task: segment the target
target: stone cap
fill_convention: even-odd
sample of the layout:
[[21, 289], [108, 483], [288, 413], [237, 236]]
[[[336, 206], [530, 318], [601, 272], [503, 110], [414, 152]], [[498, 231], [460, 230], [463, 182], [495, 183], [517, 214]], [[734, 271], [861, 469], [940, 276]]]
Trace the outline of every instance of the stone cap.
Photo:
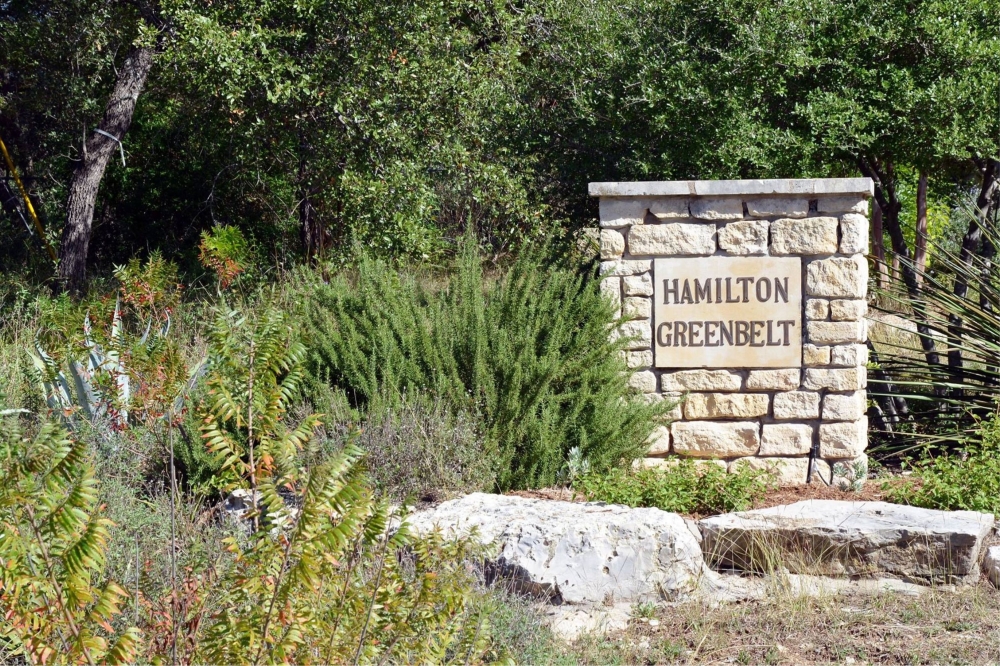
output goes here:
[[589, 195], [600, 197], [681, 196], [729, 196], [752, 195], [842, 195], [852, 194], [873, 197], [874, 185], [871, 178], [857, 178], [774, 179], [762, 180], [707, 180], [673, 181], [589, 182]]

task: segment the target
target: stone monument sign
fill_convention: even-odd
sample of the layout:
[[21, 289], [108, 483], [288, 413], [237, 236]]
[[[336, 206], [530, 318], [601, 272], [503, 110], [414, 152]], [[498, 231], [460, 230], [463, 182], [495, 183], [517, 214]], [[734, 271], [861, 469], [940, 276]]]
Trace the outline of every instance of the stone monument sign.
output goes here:
[[590, 183], [590, 195], [600, 197], [600, 241], [603, 292], [614, 301], [625, 321], [617, 334], [628, 338], [626, 360], [632, 371], [630, 383], [650, 399], [671, 401], [671, 424], [656, 428], [645, 465], [662, 465], [675, 456], [694, 457], [733, 471], [743, 466], [772, 469], [782, 483], [833, 482], [833, 469], [856, 470], [866, 464], [867, 428], [866, 410], [868, 201], [874, 187], [868, 178], [836, 179]]
[[660, 368], [731, 367], [784, 368], [801, 366], [801, 266], [799, 260], [792, 258], [748, 257], [708, 257], [704, 258], [658, 258], [653, 261], [654, 290], [653, 305], [654, 349], [655, 365]]

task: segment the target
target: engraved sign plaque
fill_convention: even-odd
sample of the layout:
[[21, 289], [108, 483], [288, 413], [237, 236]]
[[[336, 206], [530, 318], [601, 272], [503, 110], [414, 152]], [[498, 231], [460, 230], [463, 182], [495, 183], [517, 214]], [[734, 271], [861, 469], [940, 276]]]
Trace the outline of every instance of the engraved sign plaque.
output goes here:
[[789, 368], [802, 366], [802, 264], [798, 257], [717, 257], [655, 259], [653, 263], [654, 300], [653, 305], [653, 336], [656, 366], [663, 368]]

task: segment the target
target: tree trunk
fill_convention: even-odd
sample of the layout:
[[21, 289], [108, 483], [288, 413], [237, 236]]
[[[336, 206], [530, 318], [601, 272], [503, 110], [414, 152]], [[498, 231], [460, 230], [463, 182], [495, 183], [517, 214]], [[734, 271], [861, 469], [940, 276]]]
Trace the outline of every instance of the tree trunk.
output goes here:
[[[109, 160], [119, 149], [118, 143], [113, 139], [93, 131], [85, 138], [82, 158], [72, 174], [67, 202], [66, 221], [61, 242], [58, 276], [68, 290], [77, 292], [85, 285], [86, 270], [95, 204], [100, 184]], [[98, 129], [122, 140], [130, 126], [138, 97], [146, 81], [152, 65], [155, 49], [149, 46], [131, 46], [119, 71], [116, 82]]]
[[[894, 169], [891, 161], [880, 164], [877, 159], [859, 158], [858, 163], [863, 173], [875, 182], [875, 198], [883, 213], [883, 225], [889, 234], [894, 255], [899, 261], [899, 269], [914, 311], [918, 335], [927, 363], [933, 367], [941, 364], [940, 356], [936, 349], [925, 308], [920, 297], [920, 285], [918, 281], [912, 254], [905, 238], [899, 219], [901, 205], [895, 187]], [[941, 393], [936, 388], [935, 393]]]
[[[991, 210], [994, 196], [1000, 177], [1000, 162], [988, 158], [982, 166], [982, 184], [976, 204], [975, 215], [970, 219], [969, 226], [963, 239], [959, 260], [967, 266], [971, 266], [975, 256], [980, 250], [980, 244], [983, 239], [982, 229], [986, 226]], [[961, 317], [951, 314], [949, 318], [949, 339], [951, 348], [948, 353], [948, 361], [952, 383], [961, 384], [964, 380], [964, 363], [960, 346], [963, 321]], [[961, 273], [956, 276], [953, 292], [957, 298], [962, 299], [967, 297], [969, 286], [965, 276]], [[990, 233], [986, 241], [983, 254], [991, 260], [994, 251], [992, 243], [989, 239]], [[961, 397], [962, 391], [959, 387], [952, 390], [953, 397]]]
[[923, 278], [926, 270], [927, 257], [927, 172], [921, 172], [919, 177], [917, 195], [917, 214], [915, 236], [915, 245], [914, 260], [918, 284], [923, 282]]
[[883, 221], [883, 213], [880, 205], [875, 201], [872, 208], [872, 225], [873, 249], [876, 263], [877, 275], [877, 285], [879, 289], [884, 290], [888, 287], [888, 267], [886, 263], [886, 257], [884, 240]]

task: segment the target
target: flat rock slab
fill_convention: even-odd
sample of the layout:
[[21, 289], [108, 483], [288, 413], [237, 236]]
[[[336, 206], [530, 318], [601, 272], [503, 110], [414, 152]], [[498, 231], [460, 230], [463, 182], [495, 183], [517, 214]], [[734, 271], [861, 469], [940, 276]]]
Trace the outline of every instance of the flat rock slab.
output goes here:
[[983, 570], [989, 580], [995, 587], [1000, 588], [1000, 546], [990, 546], [987, 550], [983, 565]]
[[475, 493], [414, 515], [408, 521], [415, 534], [426, 533], [437, 527], [450, 536], [468, 536], [474, 528], [476, 539], [499, 550], [487, 568], [488, 575], [498, 575], [511, 580], [523, 591], [556, 603], [589, 604], [668, 600], [683, 598], [695, 591], [705, 567], [698, 541], [680, 516], [652, 508], [636, 508], [598, 503], [579, 503]]
[[908, 580], [942, 582], [973, 582], [978, 579], [983, 542], [993, 528], [995, 518], [990, 514], [967, 511], [946, 512], [879, 502], [854, 502], [827, 500], [808, 500], [789, 505], [711, 517], [699, 521], [705, 557], [715, 567], [767, 572], [783, 569], [792, 573], [834, 576], [893, 576]]

